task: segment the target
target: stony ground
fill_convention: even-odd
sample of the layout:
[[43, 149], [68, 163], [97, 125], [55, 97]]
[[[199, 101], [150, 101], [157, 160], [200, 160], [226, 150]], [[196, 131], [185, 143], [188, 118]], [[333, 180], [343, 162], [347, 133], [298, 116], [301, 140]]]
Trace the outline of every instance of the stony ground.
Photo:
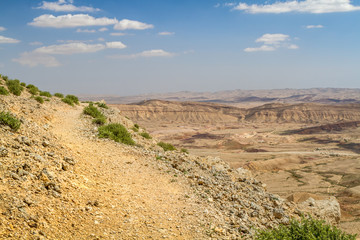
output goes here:
[[[262, 183], [251, 177], [250, 172], [232, 169], [220, 159], [209, 157], [195, 157], [179, 151], [165, 152], [156, 145], [156, 140], [146, 140], [133, 131], [129, 130], [137, 143], [135, 147], [125, 145], [97, 137], [97, 126], [91, 123], [91, 119], [81, 113], [85, 104], [72, 107], [54, 97], [41, 104], [30, 98], [29, 94], [25, 92], [19, 97], [11, 96], [0, 96], [0, 111], [9, 111], [22, 121], [22, 127], [14, 133], [8, 126], [0, 125], [0, 239], [227, 239], [252, 238], [257, 228], [272, 228], [281, 223], [288, 223], [291, 217], [296, 217], [301, 213], [295, 205], [267, 192]], [[115, 110], [102, 110], [110, 122], [118, 122], [130, 129], [134, 124]]]

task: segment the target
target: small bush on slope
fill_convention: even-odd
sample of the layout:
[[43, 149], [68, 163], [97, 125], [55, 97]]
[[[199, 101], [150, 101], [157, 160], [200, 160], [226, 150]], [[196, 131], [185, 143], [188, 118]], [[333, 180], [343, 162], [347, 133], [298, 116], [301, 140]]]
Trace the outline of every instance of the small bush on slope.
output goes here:
[[356, 240], [356, 235], [351, 235], [345, 233], [333, 226], [327, 224], [323, 221], [317, 220], [310, 218], [303, 218], [302, 221], [292, 220], [289, 226], [280, 225], [279, 228], [270, 230], [259, 231], [255, 239], [260, 240], [276, 240], [280, 239], [289, 240], [331, 240]]
[[26, 88], [28, 89], [29, 93], [33, 95], [37, 95], [39, 93], [39, 89], [35, 86], [31, 84], [28, 84]]
[[67, 98], [63, 98], [62, 101], [67, 104], [71, 106], [74, 106], [74, 103], [71, 99]]
[[2, 125], [6, 125], [10, 127], [11, 129], [16, 131], [20, 128], [21, 124], [20, 120], [17, 119], [8, 112], [0, 112], [0, 124]]
[[59, 98], [64, 98], [64, 95], [60, 93], [56, 93], [53, 95]]
[[78, 105], [79, 104], [79, 100], [78, 97], [77, 97], [73, 95], [68, 95], [64, 98], [71, 100], [73, 103]]
[[95, 104], [102, 108], [108, 109], [109, 107], [104, 103], [99, 102]]
[[114, 140], [114, 141], [123, 143], [129, 145], [134, 145], [135, 143], [131, 137], [130, 133], [127, 130], [123, 125], [116, 123], [114, 124], [110, 124], [103, 126], [99, 127], [98, 132], [99, 130], [99, 137], [102, 138], [108, 138]]
[[33, 98], [38, 102], [42, 104], [43, 102], [44, 104], [44, 100], [41, 96], [37, 96]]
[[6, 84], [8, 88], [9, 91], [13, 94], [17, 96], [20, 96], [22, 91], [23, 91], [24, 87], [20, 85], [20, 81], [16, 79], [14, 80], [7, 80]]
[[44, 91], [40, 91], [40, 96], [43, 96], [51, 98], [52, 96], [50, 92]]
[[106, 117], [91, 103], [86, 107], [84, 108], [83, 112], [84, 114], [92, 116], [94, 118], [93, 123], [99, 124], [102, 125], [106, 123]]
[[163, 142], [159, 142], [157, 145], [163, 148], [165, 152], [166, 151], [173, 151], [177, 149], [172, 145], [173, 144]]
[[146, 132], [142, 132], [141, 134], [140, 132], [140, 136], [141, 136], [147, 139], [151, 139], [153, 138], [149, 135], [150, 134]]
[[0, 87], [0, 95], [9, 95], [9, 92], [8, 91], [5, 87], [1, 86]]

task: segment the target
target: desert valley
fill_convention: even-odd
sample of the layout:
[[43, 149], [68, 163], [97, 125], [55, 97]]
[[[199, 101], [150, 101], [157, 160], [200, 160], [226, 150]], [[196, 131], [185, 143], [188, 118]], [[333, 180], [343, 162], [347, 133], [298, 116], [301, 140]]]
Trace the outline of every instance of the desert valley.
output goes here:
[[[255, 177], [266, 184], [268, 191], [278, 194], [284, 198], [292, 198], [295, 193], [301, 201], [310, 196], [317, 199], [335, 196], [341, 205], [341, 227], [349, 232], [356, 233], [360, 232], [360, 116], [359, 92], [337, 89], [318, 89], [316, 94], [308, 94], [315, 89], [306, 91], [284, 90], [267, 91], [267, 95], [272, 94], [271, 100], [258, 97], [263, 92], [255, 91], [245, 100], [241, 96], [235, 101], [230, 102], [228, 93], [216, 96], [217, 102], [228, 102], [228, 104], [211, 103], [208, 98], [205, 102], [194, 102], [193, 99], [199, 99], [196, 93], [179, 94], [167, 94], [163, 99], [180, 99], [184, 101], [146, 100], [132, 104], [114, 104], [118, 99], [109, 97], [107, 100], [124, 115], [143, 126], [154, 136], [164, 141], [169, 142], [179, 148], [185, 148], [192, 154], [200, 156], [210, 156], [219, 157], [229, 163], [232, 168], [236, 169], [240, 167], [251, 170]], [[275, 94], [286, 96], [287, 101], [275, 99]], [[202, 94], [204, 99], [210, 95]], [[132, 100], [138, 97], [128, 97]], [[128, 101], [124, 97], [121, 101]]]

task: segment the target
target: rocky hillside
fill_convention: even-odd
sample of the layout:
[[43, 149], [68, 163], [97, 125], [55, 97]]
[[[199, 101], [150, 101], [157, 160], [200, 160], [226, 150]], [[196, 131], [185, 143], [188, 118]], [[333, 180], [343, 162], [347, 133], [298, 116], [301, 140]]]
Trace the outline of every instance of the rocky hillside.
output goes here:
[[193, 102], [175, 102], [156, 100], [150, 100], [134, 104], [120, 105], [112, 105], [117, 108], [125, 115], [137, 121], [151, 121], [184, 123], [209, 123], [213, 124], [246, 122], [283, 123], [323, 123], [345, 121], [355, 121], [360, 120], [360, 104], [334, 105], [304, 104], [267, 104], [257, 107], [246, 109], [225, 105], [211, 103]]
[[[72, 102], [71, 97], [53, 96], [40, 91], [42, 102], [33, 87], [26, 88], [15, 94], [6, 94], [7, 90], [12, 91], [8, 82], [0, 78], [0, 88], [4, 95], [0, 95], [0, 182], [0, 239], [228, 239], [251, 238], [257, 229], [272, 228], [281, 223], [287, 224], [292, 217], [297, 217], [302, 213], [298, 206], [266, 191], [262, 183], [251, 177], [251, 173], [241, 169], [233, 170], [219, 158], [193, 156], [181, 151], [164, 151], [158, 144], [157, 140], [144, 138], [144, 130], [120, 114], [119, 110], [97, 107], [109, 123], [119, 123], [125, 126], [136, 144], [131, 146], [98, 137], [99, 125], [95, 124], [91, 117], [83, 114], [83, 109], [89, 104]], [[309, 212], [319, 213], [317, 204], [312, 203], [305, 205]], [[334, 204], [336, 210], [339, 215], [339, 205]]]

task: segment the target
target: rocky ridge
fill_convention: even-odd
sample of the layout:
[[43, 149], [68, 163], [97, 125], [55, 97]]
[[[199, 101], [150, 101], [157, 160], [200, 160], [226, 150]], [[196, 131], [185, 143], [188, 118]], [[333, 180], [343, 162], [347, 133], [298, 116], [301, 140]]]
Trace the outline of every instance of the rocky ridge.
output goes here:
[[343, 121], [358, 121], [360, 118], [360, 112], [355, 109], [360, 109], [358, 104], [328, 105], [315, 104], [311, 103], [291, 104], [266, 104], [261, 106], [246, 109], [233, 106], [212, 103], [194, 102], [176, 102], [157, 100], [150, 100], [132, 104], [123, 105], [119, 104], [111, 105], [117, 108], [125, 115], [137, 121], [150, 121], [182, 123], [217, 124], [222, 123], [229, 124], [233, 124], [245, 122], [256, 123], [310, 123], [314, 124], [321, 123], [335, 123]]
[[256, 229], [272, 228], [282, 223], [286, 225], [292, 217], [298, 217], [302, 213], [296, 205], [266, 191], [264, 185], [252, 177], [250, 172], [243, 169], [233, 170], [219, 158], [194, 156], [178, 151], [164, 152], [157, 144], [157, 140], [147, 140], [131, 129], [135, 124], [114, 109], [101, 109], [108, 121], [121, 123], [128, 128], [137, 144], [133, 147], [97, 137], [97, 126], [92, 123], [89, 117], [82, 115], [83, 105], [72, 107], [53, 97], [41, 104], [30, 98], [30, 94], [24, 91], [20, 96], [0, 96], [0, 111], [10, 112], [23, 122], [21, 128], [16, 132], [4, 125], [0, 125], [0, 214], [0, 238], [7, 239], [206, 239], [226, 239], [253, 238]]

